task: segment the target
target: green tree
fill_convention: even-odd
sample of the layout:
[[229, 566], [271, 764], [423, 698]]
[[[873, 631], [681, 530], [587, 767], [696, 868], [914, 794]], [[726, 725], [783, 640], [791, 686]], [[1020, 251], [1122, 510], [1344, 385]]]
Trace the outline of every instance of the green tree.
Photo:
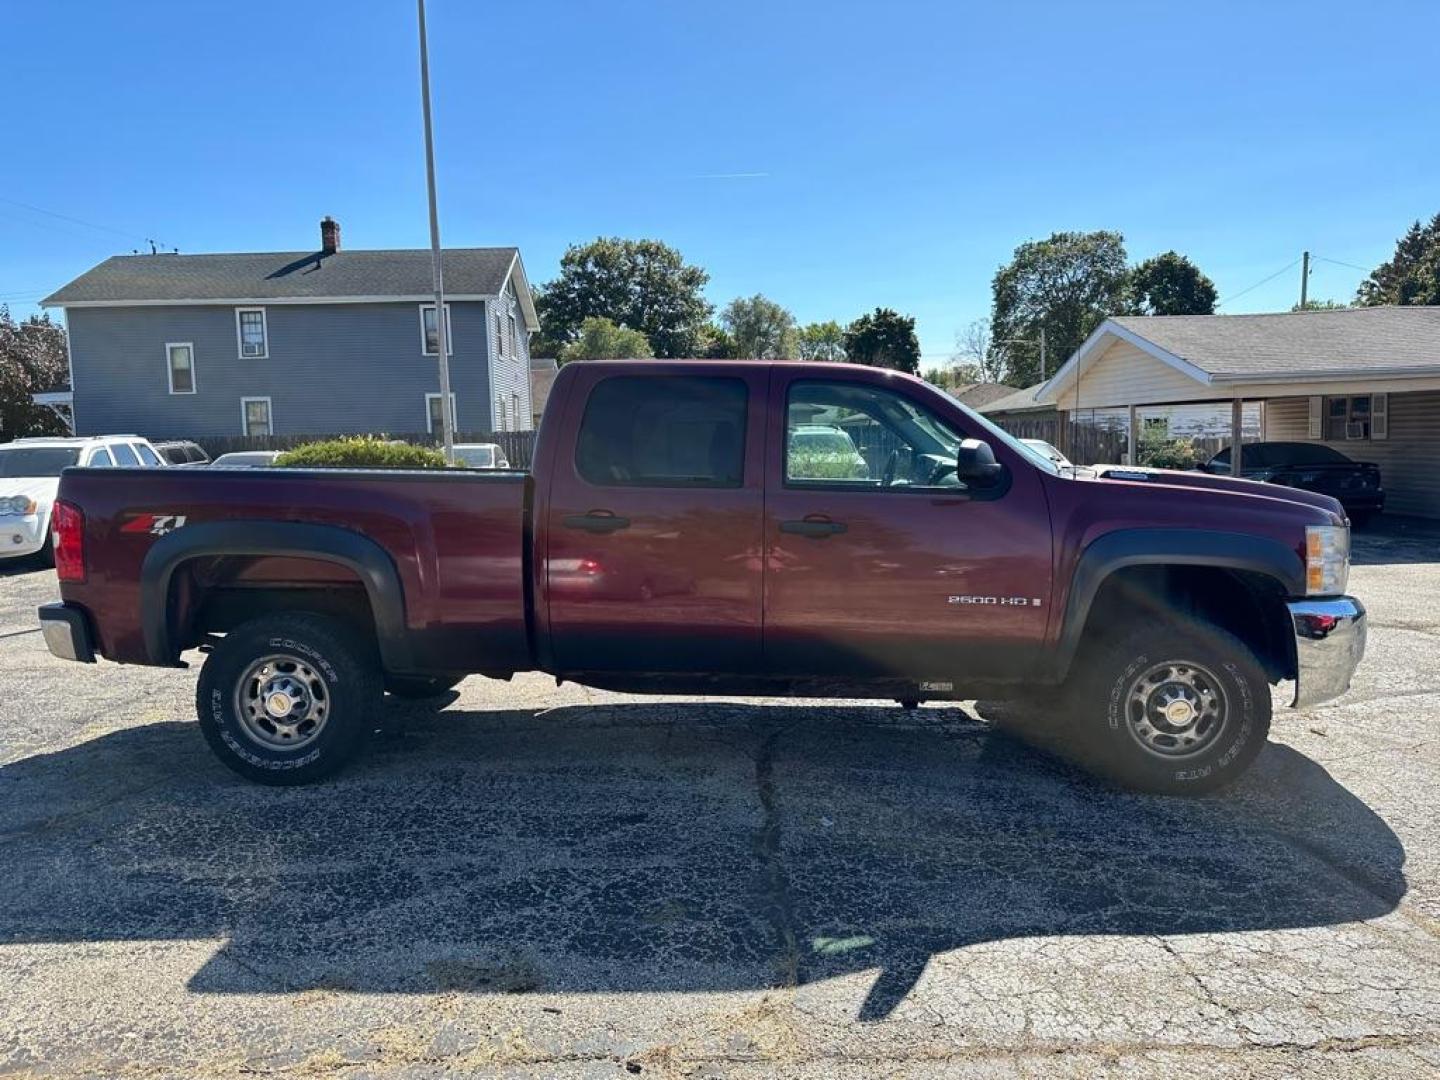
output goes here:
[[535, 300], [542, 327], [540, 346], [558, 349], [578, 339], [584, 319], [600, 316], [643, 333], [656, 355], [665, 358], [693, 356], [712, 309], [701, 293], [709, 278], [705, 270], [685, 263], [681, 253], [659, 241], [599, 237], [588, 244], [571, 246], [562, 257], [560, 275], [540, 289]]
[[619, 326], [609, 319], [602, 317], [587, 317], [580, 325], [577, 338], [561, 348], [558, 358], [560, 363], [588, 360], [651, 358], [654, 354], [644, 334], [624, 326]]
[[1218, 297], [1215, 285], [1192, 261], [1172, 250], [1145, 260], [1131, 271], [1129, 285], [1131, 311], [1143, 315], [1190, 315], [1213, 314]]
[[736, 359], [739, 354], [734, 340], [725, 328], [715, 323], [709, 323], [701, 331], [695, 355], [700, 358], [711, 359]]
[[795, 320], [792, 314], [781, 305], [759, 294], [746, 298], [736, 298], [725, 307], [720, 316], [721, 323], [734, 342], [736, 356], [743, 359], [777, 359], [794, 357], [797, 351]]
[[1352, 305], [1333, 300], [1318, 300], [1310, 299], [1304, 305], [1296, 304], [1292, 306], [1291, 312], [1308, 311], [1320, 311], [1347, 310]]
[[6, 306], [0, 305], [0, 441], [31, 435], [66, 434], [66, 425], [53, 411], [33, 403], [33, 394], [61, 389], [67, 384], [68, 370], [64, 330], [46, 315], [31, 317], [17, 324]]
[[956, 363], [947, 368], [936, 367], [924, 370], [922, 377], [925, 381], [948, 391], [952, 391], [984, 381], [980, 367], [974, 364]]
[[845, 360], [844, 329], [835, 321], [829, 321], [812, 323], [800, 328], [798, 332], [798, 354], [800, 359], [811, 361], [841, 361]]
[[1440, 212], [1425, 226], [1417, 219], [1398, 242], [1393, 257], [1378, 267], [1362, 282], [1357, 291], [1356, 304], [1364, 306], [1387, 304], [1402, 305], [1440, 305]]
[[845, 330], [844, 345], [847, 359], [851, 362], [877, 367], [885, 367], [915, 375], [919, 370], [920, 351], [914, 317], [901, 315], [892, 309], [876, 307], [875, 311], [854, 320]]
[[1030, 241], [1016, 248], [1012, 261], [999, 269], [993, 278], [992, 334], [1007, 359], [1005, 381], [1021, 387], [1039, 379], [1039, 350], [1010, 343], [1007, 339], [1037, 340], [1042, 326], [1046, 332], [1050, 375], [1107, 316], [1125, 311], [1129, 276], [1122, 234], [1101, 230], [1091, 233], [1059, 232], [1042, 241]]

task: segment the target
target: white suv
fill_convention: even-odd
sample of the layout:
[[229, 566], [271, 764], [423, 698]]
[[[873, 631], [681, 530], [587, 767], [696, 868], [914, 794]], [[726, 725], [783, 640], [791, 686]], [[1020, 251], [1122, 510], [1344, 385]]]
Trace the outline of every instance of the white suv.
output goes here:
[[164, 463], [145, 438], [125, 435], [65, 438], [61, 437], [22, 438], [0, 445], [0, 561], [39, 553], [46, 563], [51, 561], [50, 516], [62, 469], [73, 466], [95, 468], [164, 467]]

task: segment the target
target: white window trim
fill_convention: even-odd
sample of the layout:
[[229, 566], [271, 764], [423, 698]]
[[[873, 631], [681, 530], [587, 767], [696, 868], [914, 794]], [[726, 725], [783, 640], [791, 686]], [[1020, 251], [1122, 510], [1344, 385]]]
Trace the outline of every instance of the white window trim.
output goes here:
[[241, 435], [250, 437], [248, 426], [248, 412], [247, 407], [249, 403], [264, 401], [267, 407], [267, 419], [270, 435], [274, 435], [275, 431], [272, 400], [270, 396], [250, 396], [241, 398], [240, 402], [241, 418]]
[[[268, 318], [265, 307], [248, 306], [235, 308], [235, 312], [237, 343], [237, 355], [239, 359], [245, 360], [268, 359]], [[262, 321], [262, 341], [263, 349], [261, 353], [253, 356], [247, 356], [243, 351], [244, 345], [241, 318], [242, 314], [260, 312]]]
[[[165, 346], [165, 358], [167, 373], [167, 382], [170, 395], [194, 395], [198, 389], [198, 380], [196, 370], [196, 360], [193, 342], [167, 342]], [[184, 347], [189, 350], [190, 364], [191, 389], [176, 391], [173, 380], [174, 369], [171, 357], [171, 349]]]
[[[428, 434], [436, 434], [432, 418], [432, 400], [439, 402], [441, 394], [437, 392], [425, 393], [425, 414]], [[452, 390], [450, 397], [450, 415], [452, 424], [458, 429], [458, 413], [455, 394]]]
[[[418, 304], [418, 313], [420, 340], [423, 356], [439, 356], [438, 350], [429, 350], [424, 322], [424, 311], [435, 307], [434, 302]], [[446, 350], [447, 356], [454, 356], [454, 349], [453, 322], [451, 318], [450, 303], [444, 303]]]

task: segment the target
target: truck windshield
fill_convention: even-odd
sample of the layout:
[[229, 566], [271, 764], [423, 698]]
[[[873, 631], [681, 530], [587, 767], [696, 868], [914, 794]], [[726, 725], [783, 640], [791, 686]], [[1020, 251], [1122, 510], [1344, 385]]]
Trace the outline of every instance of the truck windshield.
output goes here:
[[78, 450], [64, 447], [0, 448], [0, 478], [29, 478], [58, 477], [63, 469], [75, 465], [78, 459]]

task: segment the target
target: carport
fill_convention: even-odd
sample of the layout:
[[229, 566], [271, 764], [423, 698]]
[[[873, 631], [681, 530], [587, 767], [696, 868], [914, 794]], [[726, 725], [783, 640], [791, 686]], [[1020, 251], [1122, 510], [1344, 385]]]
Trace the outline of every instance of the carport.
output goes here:
[[1036, 403], [1054, 406], [1070, 419], [1087, 409], [1128, 410], [1128, 464], [1135, 464], [1140, 409], [1159, 406], [1213, 404], [1229, 408], [1232, 458], [1237, 469], [1243, 461], [1241, 430], [1245, 403], [1260, 402], [1264, 441], [1312, 441], [1331, 445], [1353, 459], [1379, 464], [1393, 512], [1440, 518], [1440, 307], [1376, 307], [1335, 311], [1223, 316], [1116, 317], [1106, 320], [1035, 395]]

